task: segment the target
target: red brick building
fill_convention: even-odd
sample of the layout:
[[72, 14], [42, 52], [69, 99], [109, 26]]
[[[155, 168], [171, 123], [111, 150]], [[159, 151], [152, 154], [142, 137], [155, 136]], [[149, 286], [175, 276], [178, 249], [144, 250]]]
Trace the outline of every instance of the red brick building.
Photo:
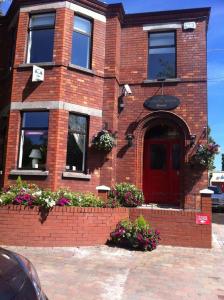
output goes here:
[[[130, 182], [143, 189], [147, 202], [176, 205], [187, 208], [196, 208], [196, 196], [201, 189], [207, 186], [207, 172], [190, 165], [189, 158], [194, 150], [194, 144], [206, 141], [207, 112], [206, 36], [210, 9], [206, 8], [150, 13], [126, 14], [121, 4], [107, 5], [96, 0], [65, 1], [33, 0], [15, 0], [6, 16], [0, 18], [0, 153], [1, 185], [6, 186], [14, 182], [18, 176], [47, 188], [55, 189], [69, 187], [75, 191], [89, 191], [96, 192], [96, 187], [100, 185], [112, 186], [117, 182]], [[106, 128], [117, 133], [116, 147], [108, 154], [96, 150], [90, 145], [95, 134]], [[44, 80], [35, 82], [33, 78], [33, 64], [45, 69]]]

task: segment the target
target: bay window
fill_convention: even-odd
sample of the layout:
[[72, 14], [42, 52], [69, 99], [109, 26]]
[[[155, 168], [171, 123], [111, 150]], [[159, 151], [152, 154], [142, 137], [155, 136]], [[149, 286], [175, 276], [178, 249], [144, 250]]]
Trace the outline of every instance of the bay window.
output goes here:
[[27, 63], [52, 62], [53, 58], [54, 35], [55, 19], [55, 13], [47, 13], [43, 14], [39, 14], [30, 16], [29, 33], [29, 38], [27, 58]]
[[74, 114], [70, 114], [69, 117], [68, 137], [67, 146], [67, 152], [66, 169], [69, 170], [80, 172], [85, 172], [86, 170], [86, 150], [88, 142], [87, 140], [88, 124], [88, 119], [86, 116]]
[[90, 69], [91, 67], [91, 54], [92, 32], [92, 22], [89, 20], [79, 16], [75, 16], [74, 19], [73, 42], [72, 40], [72, 56], [71, 60], [72, 64], [76, 65], [81, 67]]
[[21, 140], [20, 143], [19, 160], [18, 167], [24, 169], [45, 169], [47, 152], [48, 132], [48, 124], [49, 112], [24, 112], [22, 116]]

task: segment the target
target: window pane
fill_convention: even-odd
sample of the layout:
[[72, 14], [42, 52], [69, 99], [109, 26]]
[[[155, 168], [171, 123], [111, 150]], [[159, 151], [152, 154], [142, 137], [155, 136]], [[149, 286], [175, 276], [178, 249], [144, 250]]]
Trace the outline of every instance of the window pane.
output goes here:
[[41, 62], [52, 62], [53, 58], [53, 54], [54, 36], [54, 29], [46, 29], [42, 30], [34, 30], [30, 32], [30, 63]]
[[82, 116], [74, 115], [70, 115], [69, 120], [69, 130], [76, 131], [74, 132], [79, 133], [86, 134], [87, 125], [87, 121], [86, 117]]
[[25, 112], [23, 115], [23, 120], [22, 127], [29, 128], [48, 128], [48, 124], [49, 114], [48, 112]]
[[149, 57], [149, 77], [150, 79], [154, 79], [163, 77], [168, 78], [175, 78], [176, 74], [176, 67], [175, 60], [176, 62], [176, 57], [175, 53], [168, 53], [166, 54], [150, 54]]
[[73, 32], [73, 38], [72, 57], [72, 63], [79, 66], [87, 68], [91, 67], [90, 66], [90, 37], [83, 34], [77, 32]]
[[80, 31], [89, 35], [91, 34], [91, 22], [89, 20], [81, 18], [82, 17], [75, 16], [74, 21], [74, 29]]
[[172, 166], [174, 170], [180, 170], [181, 162], [181, 148], [179, 144], [176, 144], [172, 145]]
[[48, 131], [46, 130], [23, 130], [22, 133], [21, 149], [21, 153], [20, 153], [22, 161], [22, 165], [21, 162], [19, 167], [31, 169], [39, 168], [45, 168], [47, 149]]
[[71, 169], [75, 171], [85, 172], [85, 162], [86, 146], [87, 140], [86, 142], [87, 126], [87, 118], [84, 116], [80, 116], [72, 114], [71, 114], [69, 118], [69, 131], [68, 135], [67, 152], [67, 161], [66, 165]]
[[33, 15], [31, 18], [30, 25], [31, 27], [42, 26], [54, 26], [55, 20], [55, 14], [44, 14], [42, 15]]
[[[84, 135], [73, 133], [69, 133], [68, 135], [67, 154], [67, 166], [76, 171], [80, 171], [83, 172], [85, 168], [85, 156], [86, 140], [86, 136]], [[75, 170], [74, 168], [75, 166]]]
[[165, 54], [174, 53], [175, 55], [175, 49], [174, 47], [171, 47], [167, 48], [157, 48], [151, 49], [149, 50], [149, 54]]
[[174, 32], [170, 32], [168, 33], [158, 33], [150, 34], [150, 47], [161, 46], [171, 46], [175, 44], [175, 37]]
[[167, 163], [167, 153], [166, 146], [161, 144], [162, 145], [157, 144], [154, 144], [150, 145], [150, 168], [153, 170], [162, 170], [166, 169]]

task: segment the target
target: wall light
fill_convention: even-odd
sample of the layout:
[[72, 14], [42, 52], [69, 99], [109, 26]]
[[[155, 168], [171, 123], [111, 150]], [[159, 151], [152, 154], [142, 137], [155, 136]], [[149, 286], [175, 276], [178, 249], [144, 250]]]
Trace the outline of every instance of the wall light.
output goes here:
[[126, 139], [128, 142], [128, 146], [131, 147], [135, 144], [133, 144], [134, 136], [134, 135], [129, 133], [129, 134], [126, 135]]

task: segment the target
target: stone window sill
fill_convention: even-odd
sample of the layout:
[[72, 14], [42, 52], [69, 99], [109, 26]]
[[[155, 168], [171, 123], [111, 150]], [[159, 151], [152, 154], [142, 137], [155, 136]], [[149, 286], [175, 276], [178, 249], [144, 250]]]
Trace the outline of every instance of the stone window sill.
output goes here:
[[143, 81], [144, 84], [150, 84], [161, 83], [159, 84], [164, 83], [176, 83], [181, 82], [181, 79], [179, 78], [169, 78], [171, 79], [166, 79], [163, 81], [155, 79], [156, 80], [150, 80], [148, 79]]
[[80, 173], [72, 172], [63, 172], [63, 178], [71, 178], [76, 179], [89, 180], [91, 179], [91, 175], [89, 174]]
[[68, 66], [69, 69], [73, 69], [90, 75], [95, 75], [94, 71], [90, 69], [78, 66], [79, 65], [71, 64], [71, 62]]
[[42, 62], [38, 63], [27, 63], [21, 64], [17, 67], [22, 69], [25, 68], [32, 68], [33, 66], [34, 65], [42, 67], [54, 67], [55, 65], [55, 63], [53, 62]]
[[25, 176], [45, 176], [45, 177], [49, 175], [49, 171], [35, 170], [25, 170], [15, 169], [17, 170], [12, 170], [10, 171], [10, 175]]

